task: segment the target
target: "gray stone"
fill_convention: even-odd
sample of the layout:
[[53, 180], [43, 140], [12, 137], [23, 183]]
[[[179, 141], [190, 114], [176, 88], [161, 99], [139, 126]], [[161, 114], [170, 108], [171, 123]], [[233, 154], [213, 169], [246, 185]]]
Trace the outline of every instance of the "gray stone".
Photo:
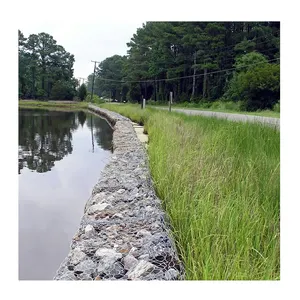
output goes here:
[[153, 235], [148, 231], [144, 229], [141, 230], [137, 232], [137, 237], [141, 237], [150, 236]]
[[129, 255], [125, 256], [123, 260], [124, 264], [124, 269], [128, 270], [132, 268], [137, 265], [138, 261], [133, 255], [127, 254]]
[[98, 212], [103, 211], [105, 209], [111, 208], [111, 206], [107, 203], [100, 203], [102, 204], [97, 204], [90, 206], [88, 210], [88, 214], [94, 214]]
[[115, 213], [112, 217], [112, 218], [116, 218], [123, 219], [123, 215], [120, 213]]
[[149, 254], [143, 254], [139, 256], [138, 259], [140, 260], [144, 260], [148, 261], [149, 259]]
[[74, 271], [90, 272], [96, 269], [97, 268], [97, 264], [90, 259], [86, 259], [88, 260], [85, 260], [79, 263], [79, 264], [75, 266]]
[[76, 275], [77, 276], [77, 280], [92, 280], [91, 274], [85, 273], [81, 273]]
[[105, 272], [105, 270], [109, 270], [111, 267], [117, 260], [122, 258], [122, 254], [121, 253], [117, 253], [114, 249], [105, 248], [101, 248], [96, 251], [95, 256], [99, 258], [98, 272]]
[[[120, 262], [116, 262], [104, 271], [108, 276], [118, 277], [122, 277], [125, 273], [125, 271], [122, 264]], [[99, 272], [99, 267], [98, 270]]]
[[86, 254], [79, 249], [81, 248], [75, 248], [71, 253], [70, 264], [72, 265], [76, 265], [86, 257]]
[[136, 247], [132, 247], [129, 252], [129, 254], [130, 254], [135, 257], [138, 257], [139, 256], [139, 252], [137, 248]]
[[92, 199], [92, 204], [98, 204], [102, 203], [105, 199], [106, 198], [106, 194], [105, 192], [101, 192], [99, 193], [94, 195]]
[[95, 232], [95, 230], [93, 226], [89, 224], [85, 227], [85, 235], [89, 237], [91, 237]]
[[70, 271], [68, 271], [55, 278], [55, 280], [77, 280], [76, 276], [75, 276], [74, 272]]
[[143, 276], [145, 276], [149, 274], [154, 268], [155, 266], [151, 263], [148, 262], [144, 260], [142, 260], [138, 262], [138, 264], [128, 271], [127, 275], [129, 280], [135, 280], [139, 279]]
[[125, 189], [120, 189], [116, 192], [119, 194], [123, 194], [125, 191]]
[[180, 274], [178, 270], [172, 268], [170, 269], [167, 271], [166, 270], [165, 276], [166, 280], [174, 280], [178, 279], [178, 278]]

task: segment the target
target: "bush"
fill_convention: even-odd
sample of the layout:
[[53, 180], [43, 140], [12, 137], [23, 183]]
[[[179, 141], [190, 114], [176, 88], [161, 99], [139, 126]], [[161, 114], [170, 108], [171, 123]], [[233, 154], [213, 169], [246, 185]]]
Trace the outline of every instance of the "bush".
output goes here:
[[280, 102], [276, 103], [273, 107], [273, 111], [280, 113]]
[[78, 102], [80, 101], [80, 98], [78, 96], [74, 96], [73, 99], [73, 101]]
[[76, 94], [76, 92], [74, 88], [73, 83], [69, 81], [60, 80], [56, 82], [55, 83], [51, 91], [50, 99], [55, 100], [72, 100], [73, 98]]
[[91, 94], [88, 94], [85, 99], [85, 101], [98, 104], [105, 103], [105, 100], [100, 98], [98, 95], [93, 95], [93, 99], [91, 101]]
[[235, 101], [243, 101], [245, 110], [252, 111], [259, 109], [272, 109], [280, 95], [280, 66], [277, 64], [273, 64], [267, 63], [263, 55], [256, 53], [249, 53], [238, 59], [236, 66], [244, 66], [251, 63], [255, 63], [259, 62], [259, 64], [247, 68], [240, 68], [239, 71], [235, 72], [229, 84], [229, 86], [224, 96], [225, 98], [234, 100]]
[[85, 84], [81, 84], [81, 86], [80, 86], [78, 91], [78, 95], [81, 101], [83, 101], [87, 95], [87, 89]]

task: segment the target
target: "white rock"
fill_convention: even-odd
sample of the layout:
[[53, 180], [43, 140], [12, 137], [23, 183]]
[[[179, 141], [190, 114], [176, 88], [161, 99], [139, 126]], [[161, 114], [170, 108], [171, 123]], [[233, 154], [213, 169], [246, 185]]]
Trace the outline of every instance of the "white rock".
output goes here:
[[119, 194], [121, 194], [125, 192], [125, 189], [120, 189], [116, 192]]
[[134, 256], [138, 255], [137, 254], [137, 252], [138, 252], [136, 247], [132, 247], [129, 252], [128, 254], [130, 254]]
[[93, 197], [92, 202], [94, 204], [99, 204], [103, 202], [104, 202], [106, 194], [105, 192], [101, 192], [97, 194]]
[[88, 214], [93, 214], [104, 210], [108, 208], [112, 208], [111, 207], [108, 203], [100, 203], [102, 204], [97, 204], [90, 206], [88, 210]]
[[141, 255], [137, 258], [140, 260], [149, 260], [150, 255], [148, 254], [144, 254], [142, 255]]
[[97, 264], [90, 259], [86, 260], [85, 260], [81, 262], [77, 265], [75, 266], [74, 271], [78, 271], [89, 272], [95, 269], [96, 269], [97, 265]]
[[133, 256], [129, 254], [124, 258], [123, 263], [124, 261], [124, 269], [128, 270], [136, 266], [138, 262], [138, 260]]
[[141, 230], [137, 232], [137, 237], [139, 237], [143, 236], [143, 237], [147, 236], [151, 236], [152, 234], [148, 231], [144, 229], [141, 229]]
[[111, 195], [107, 197], [107, 200], [110, 202], [112, 202], [114, 199], [115, 198]]
[[75, 248], [72, 252], [70, 260], [70, 262], [72, 265], [76, 265], [86, 257], [86, 254], [79, 249], [80, 248]]
[[128, 271], [127, 275], [128, 277], [128, 279], [134, 280], [138, 279], [142, 276], [144, 276], [148, 274], [154, 269], [154, 265], [144, 260], [142, 260], [138, 262], [138, 264]]
[[85, 234], [88, 238], [89, 237], [95, 233], [95, 230], [93, 226], [89, 224], [85, 227]]
[[99, 272], [103, 272], [106, 270], [110, 269], [112, 266], [117, 260], [122, 258], [122, 254], [121, 253], [117, 253], [114, 249], [102, 248], [101, 248], [96, 251], [95, 256], [100, 258], [99, 263], [98, 270]]
[[166, 270], [165, 276], [166, 280], [173, 280], [177, 279], [179, 275], [179, 271], [172, 268], [170, 269], [167, 271]]
[[117, 213], [113, 215], [113, 218], [118, 218], [123, 219], [123, 215], [121, 213]]

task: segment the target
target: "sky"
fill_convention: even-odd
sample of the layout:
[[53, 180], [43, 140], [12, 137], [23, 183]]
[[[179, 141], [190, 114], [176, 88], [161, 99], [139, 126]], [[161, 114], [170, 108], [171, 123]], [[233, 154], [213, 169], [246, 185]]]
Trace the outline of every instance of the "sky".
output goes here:
[[62, 24], [57, 22], [45, 22], [45, 21], [33, 23], [24, 22], [19, 28], [27, 38], [31, 34], [37, 34], [43, 32], [45, 32], [53, 36], [57, 43], [65, 48], [65, 50], [69, 52], [75, 56], [74, 71], [74, 78], [86, 78], [93, 72], [94, 66], [91, 60], [100, 62], [107, 58], [116, 54], [121, 55], [127, 55], [128, 46], [125, 44], [131, 41], [130, 40], [136, 32], [137, 28], [142, 27], [142, 24], [146, 22], [134, 20], [118, 21], [113, 19], [107, 20], [97, 20], [97, 22], [71, 22]]

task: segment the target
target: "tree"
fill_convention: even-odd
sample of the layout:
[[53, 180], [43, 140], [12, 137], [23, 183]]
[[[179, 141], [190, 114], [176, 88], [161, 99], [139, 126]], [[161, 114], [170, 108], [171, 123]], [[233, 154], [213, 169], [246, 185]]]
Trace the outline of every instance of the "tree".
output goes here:
[[[280, 22], [145, 22], [133, 35], [127, 45], [129, 49], [127, 56], [122, 57], [117, 55], [108, 58], [101, 62], [95, 80], [95, 90], [98, 95], [124, 100], [128, 98], [132, 101], [140, 101], [142, 96], [147, 100], [151, 99], [163, 101], [168, 99], [171, 90], [176, 101], [214, 101], [223, 97], [224, 93], [228, 91], [229, 85], [233, 85], [234, 81], [240, 72], [252, 69], [251, 64], [268, 61], [280, 57]], [[87, 88], [90, 92], [92, 76], [89, 76]], [[234, 93], [240, 88], [236, 84]], [[250, 55], [245, 57], [245, 53]]]
[[69, 81], [61, 80], [59, 80], [55, 82], [51, 91], [50, 98], [50, 99], [57, 100], [72, 100], [76, 93], [76, 91], [73, 84]]
[[81, 101], [83, 101], [85, 98], [87, 94], [87, 89], [85, 84], [84, 83], [79, 87], [78, 94], [78, 95]]
[[19, 93], [21, 97], [30, 98], [49, 99], [54, 85], [59, 81], [64, 81], [73, 86], [76, 87], [76, 83], [73, 77], [73, 72], [74, 56], [67, 52], [62, 46], [58, 45], [52, 36], [46, 33], [30, 34], [28, 38], [25, 38], [21, 31], [19, 31]]
[[237, 68], [231, 81], [230, 81], [228, 89], [225, 94], [226, 98], [236, 101], [243, 101], [244, 105], [244, 109], [251, 111], [259, 109], [272, 109], [273, 105], [279, 100], [280, 94], [280, 68], [279, 64], [272, 64], [261, 54], [254, 52], [252, 52], [236, 59], [235, 67]]

